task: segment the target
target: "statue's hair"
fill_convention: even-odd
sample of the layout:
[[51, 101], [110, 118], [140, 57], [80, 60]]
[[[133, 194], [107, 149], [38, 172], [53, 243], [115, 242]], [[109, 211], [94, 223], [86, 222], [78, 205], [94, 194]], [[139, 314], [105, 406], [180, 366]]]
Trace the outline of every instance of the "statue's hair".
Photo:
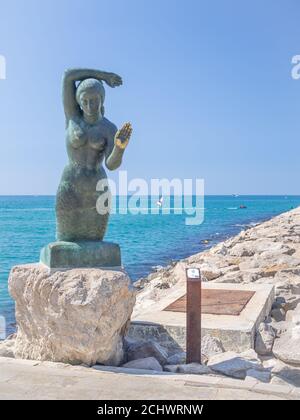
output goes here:
[[101, 113], [103, 117], [104, 115], [104, 106], [103, 106], [105, 98], [105, 90], [102, 82], [96, 79], [90, 78], [82, 81], [81, 81], [77, 87], [76, 92], [76, 99], [78, 104], [80, 105], [80, 98], [81, 94], [87, 91], [92, 91], [99, 94], [101, 98], [102, 105], [101, 108]]

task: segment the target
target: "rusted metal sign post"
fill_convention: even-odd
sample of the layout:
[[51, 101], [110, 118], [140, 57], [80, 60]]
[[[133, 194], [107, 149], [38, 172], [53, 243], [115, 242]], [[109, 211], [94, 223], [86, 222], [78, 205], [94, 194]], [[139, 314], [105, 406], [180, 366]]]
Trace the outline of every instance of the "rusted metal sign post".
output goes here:
[[187, 286], [187, 299], [186, 314], [187, 318], [186, 337], [187, 363], [192, 363], [194, 362], [201, 363], [201, 276], [199, 268], [186, 268]]

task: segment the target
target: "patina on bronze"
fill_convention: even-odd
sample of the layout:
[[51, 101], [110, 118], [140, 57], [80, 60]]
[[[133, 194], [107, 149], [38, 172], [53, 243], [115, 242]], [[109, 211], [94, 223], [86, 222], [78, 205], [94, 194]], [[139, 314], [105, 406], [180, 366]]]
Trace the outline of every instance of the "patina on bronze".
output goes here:
[[[132, 131], [131, 123], [126, 123], [120, 130], [110, 121], [104, 117], [104, 106], [105, 92], [103, 82], [113, 88], [122, 84], [122, 78], [116, 74], [90, 69], [70, 69], [65, 72], [63, 79], [63, 102], [66, 121], [66, 146], [69, 160], [62, 175], [56, 198], [56, 208], [57, 242], [50, 244], [41, 251], [41, 261], [52, 268], [93, 267], [121, 266], [121, 257], [119, 245], [103, 242], [109, 218], [109, 207], [110, 203], [106, 172], [103, 167], [103, 160], [108, 170], [115, 170], [121, 165], [124, 152], [128, 144]], [[104, 205], [99, 212], [98, 204], [102, 197]]]

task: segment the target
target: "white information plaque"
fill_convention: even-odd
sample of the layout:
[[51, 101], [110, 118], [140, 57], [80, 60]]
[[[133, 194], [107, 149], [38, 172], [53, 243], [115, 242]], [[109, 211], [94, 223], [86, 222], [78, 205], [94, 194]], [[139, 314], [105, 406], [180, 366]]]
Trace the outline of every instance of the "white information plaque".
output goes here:
[[187, 270], [187, 277], [190, 278], [194, 279], [199, 278], [200, 278], [200, 270], [197, 268], [190, 268], [188, 269]]

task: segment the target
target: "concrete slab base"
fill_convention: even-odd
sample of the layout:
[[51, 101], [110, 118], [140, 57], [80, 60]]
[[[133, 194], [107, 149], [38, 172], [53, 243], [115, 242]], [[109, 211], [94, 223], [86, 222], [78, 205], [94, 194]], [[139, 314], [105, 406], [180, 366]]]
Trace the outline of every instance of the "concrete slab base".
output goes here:
[[[236, 290], [251, 291], [255, 293], [239, 315], [222, 315], [202, 314], [202, 336], [209, 335], [217, 337], [221, 340], [226, 351], [230, 350], [238, 352], [241, 352], [254, 347], [255, 334], [259, 324], [268, 316], [275, 298], [275, 291], [273, 285], [258, 284], [260, 285], [244, 284], [222, 284], [206, 282], [202, 285], [204, 289], [225, 290]], [[171, 290], [168, 296], [148, 307], [146, 311], [138, 315], [132, 320], [128, 334], [129, 337], [141, 340], [151, 339], [157, 341], [171, 352], [186, 350], [186, 314], [182, 312], [165, 311], [164, 309], [169, 305], [186, 294], [186, 288], [185, 284], [181, 284]]]

